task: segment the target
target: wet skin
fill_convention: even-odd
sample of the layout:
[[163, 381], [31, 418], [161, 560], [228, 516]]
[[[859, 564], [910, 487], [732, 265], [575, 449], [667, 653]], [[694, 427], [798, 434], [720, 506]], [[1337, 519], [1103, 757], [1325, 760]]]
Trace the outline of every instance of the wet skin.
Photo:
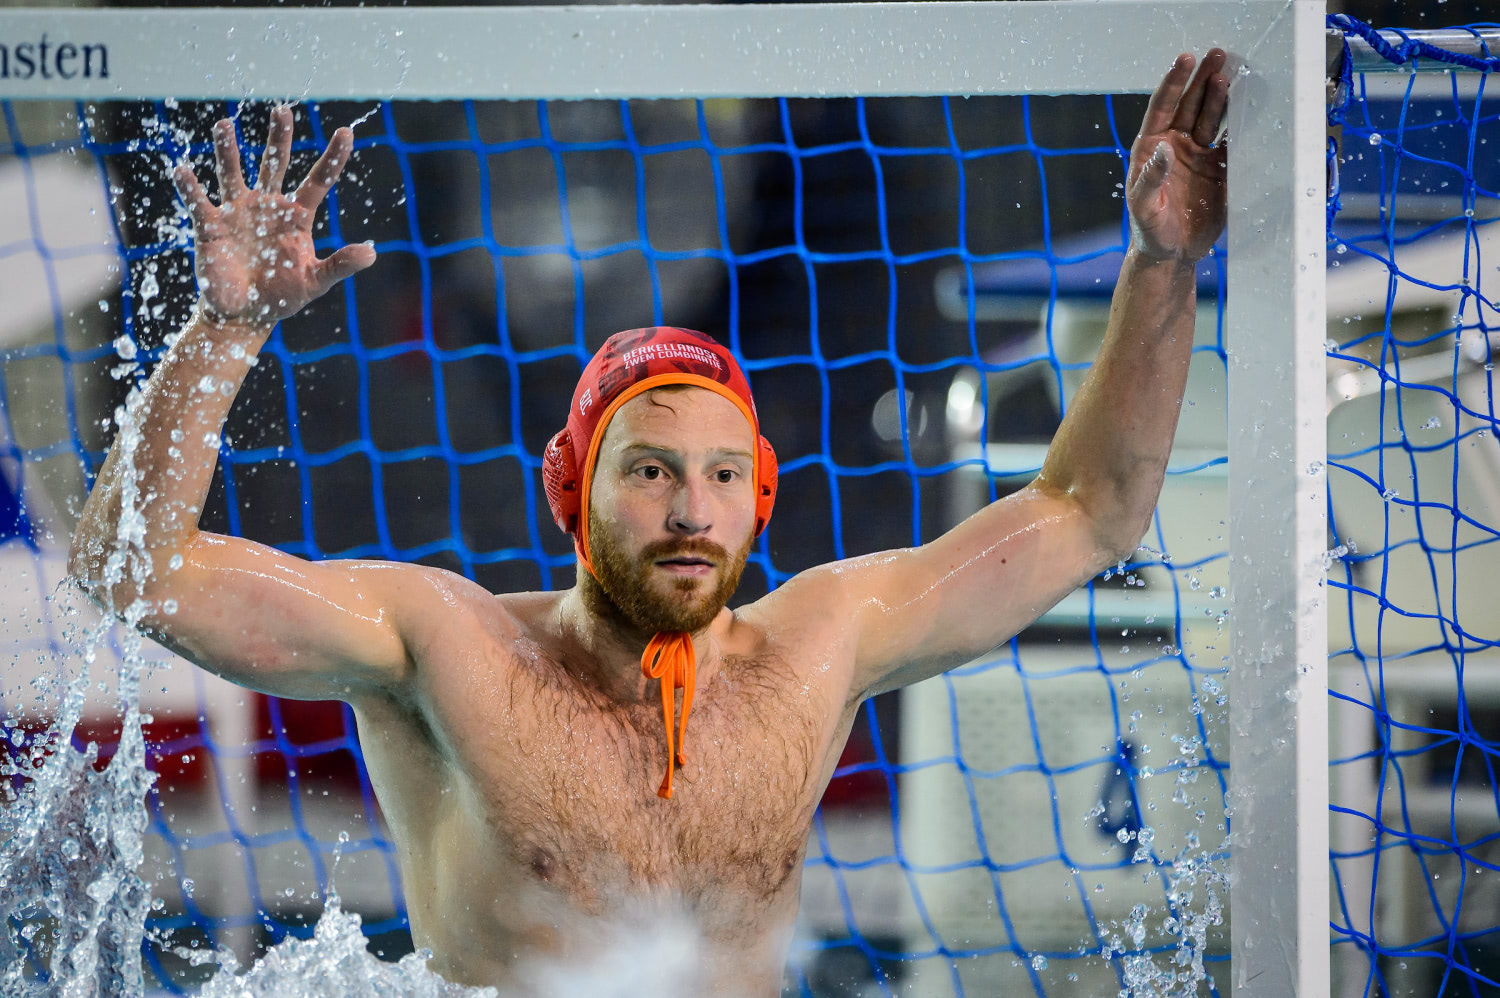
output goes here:
[[[861, 702], [869, 696], [932, 676], [993, 649], [1104, 567], [1130, 555], [1150, 522], [1178, 417], [1193, 337], [1194, 267], [1224, 226], [1224, 148], [1212, 145], [1227, 98], [1223, 52], [1210, 52], [1196, 76], [1191, 56], [1180, 57], [1149, 104], [1126, 182], [1133, 232], [1103, 345], [1035, 481], [926, 545], [809, 569], [751, 606], [719, 611], [694, 633], [699, 683], [673, 799], [655, 796], [666, 758], [658, 685], [639, 672], [647, 634], [585, 577], [569, 592], [495, 595], [456, 575], [420, 566], [358, 561], [310, 563], [249, 541], [197, 529], [231, 400], [275, 323], [374, 261], [373, 248], [349, 245], [323, 261], [312, 253], [312, 215], [349, 158], [353, 137], [342, 128], [294, 195], [281, 192], [292, 137], [290, 112], [274, 112], [259, 188], [245, 186], [231, 126], [214, 132], [222, 203], [211, 203], [187, 167], [174, 175], [197, 232], [200, 310], [151, 376], [136, 413], [143, 437], [134, 457], [153, 572], [146, 582], [107, 579], [105, 565], [119, 531], [127, 462], [112, 449], [75, 533], [70, 572], [96, 599], [120, 611], [138, 598], [152, 605], [141, 627], [197, 664], [242, 685], [278, 696], [349, 701], [398, 852], [416, 943], [434, 950], [434, 968], [456, 982], [526, 986], [547, 959], [586, 960], [624, 924], [685, 915], [703, 935], [702, 976], [687, 993], [775, 996], [795, 914], [807, 827]], [[648, 599], [701, 607], [733, 560], [701, 551], [741, 552], [753, 524], [749, 426], [727, 400], [697, 389], [644, 395], [623, 406], [606, 433], [591, 499], [605, 540], [628, 560], [662, 542], [695, 544], [693, 557], [652, 560], [638, 576]]]

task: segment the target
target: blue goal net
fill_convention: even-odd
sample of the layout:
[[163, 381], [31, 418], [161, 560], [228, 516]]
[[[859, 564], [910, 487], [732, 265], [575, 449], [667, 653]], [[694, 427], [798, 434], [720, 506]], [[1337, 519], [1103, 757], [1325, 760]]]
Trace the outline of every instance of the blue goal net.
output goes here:
[[1383, 37], [1351, 18], [1332, 22], [1394, 64], [1439, 72], [1347, 75], [1330, 107], [1330, 162], [1328, 402], [1331, 778], [1334, 969], [1343, 995], [1490, 996], [1500, 984], [1500, 798], [1496, 797], [1495, 760], [1500, 737], [1500, 630], [1490, 598], [1500, 517], [1500, 467], [1492, 352], [1497, 317], [1495, 263], [1500, 254], [1500, 110], [1489, 78], [1500, 59], [1444, 52], [1415, 39]]

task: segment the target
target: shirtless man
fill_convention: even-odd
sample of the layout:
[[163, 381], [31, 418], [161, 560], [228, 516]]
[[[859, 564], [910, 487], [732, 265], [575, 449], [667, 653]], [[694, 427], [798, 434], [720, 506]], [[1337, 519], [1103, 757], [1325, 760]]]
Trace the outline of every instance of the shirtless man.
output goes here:
[[[257, 188], [245, 186], [230, 122], [214, 130], [222, 204], [211, 203], [186, 165], [174, 175], [195, 227], [200, 306], [145, 388], [137, 465], [152, 577], [141, 587], [107, 568], [122, 510], [119, 444], [107, 459], [74, 540], [70, 570], [98, 601], [117, 609], [147, 600], [142, 629], [189, 659], [235, 683], [281, 697], [345, 700], [353, 707], [372, 780], [397, 847], [413, 935], [443, 977], [468, 984], [513, 985], [529, 959], [583, 960], [613, 917], [671, 910], [690, 919], [703, 938], [701, 993], [777, 996], [796, 911], [809, 823], [864, 698], [933, 676], [994, 649], [1103, 568], [1131, 555], [1148, 525], [1166, 468], [1194, 339], [1195, 267], [1223, 229], [1225, 149], [1213, 145], [1228, 97], [1224, 52], [1211, 50], [1195, 75], [1192, 55], [1179, 56], [1152, 98], [1131, 154], [1126, 194], [1133, 230], [1102, 347], [1035, 481], [929, 544], [810, 569], [746, 608], [724, 608], [774, 491], [774, 457], [762, 449], [747, 386], [713, 341], [673, 329], [622, 333], [588, 365], [564, 434], [547, 451], [549, 498], [583, 555], [573, 590], [497, 595], [441, 569], [368, 561], [306, 562], [266, 546], [197, 529], [223, 425], [237, 389], [274, 325], [375, 259], [372, 247], [354, 244], [318, 261], [309, 235], [314, 212], [350, 156], [352, 133], [340, 128], [295, 195], [281, 194], [291, 141], [291, 112], [275, 111]], [[643, 389], [641, 378], [666, 371], [665, 387]]]

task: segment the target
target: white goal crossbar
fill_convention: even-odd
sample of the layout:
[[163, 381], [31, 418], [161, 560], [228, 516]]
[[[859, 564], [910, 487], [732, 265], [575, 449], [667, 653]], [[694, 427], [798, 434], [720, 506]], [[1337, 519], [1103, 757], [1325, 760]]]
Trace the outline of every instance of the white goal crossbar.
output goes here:
[[1244, 66], [1232, 90], [1227, 328], [1229, 397], [1232, 861], [1232, 993], [1240, 998], [1326, 995], [1329, 977], [1327, 646], [1322, 554], [1326, 545], [1324, 478], [1315, 472], [1325, 461], [1325, 8], [1314, 0], [1055, 0], [1025, 3], [898, 3], [725, 6], [375, 9], [0, 10], [0, 98], [106, 100], [156, 98], [629, 98], [877, 96], [1149, 92], [1177, 53], [1223, 46]]

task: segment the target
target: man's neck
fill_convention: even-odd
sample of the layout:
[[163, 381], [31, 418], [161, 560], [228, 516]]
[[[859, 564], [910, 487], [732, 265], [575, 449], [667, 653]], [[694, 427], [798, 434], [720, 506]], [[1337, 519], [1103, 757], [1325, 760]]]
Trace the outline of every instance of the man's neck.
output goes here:
[[[577, 654], [570, 657], [569, 667], [611, 699], [623, 702], [653, 702], [657, 696], [656, 681], [644, 677], [641, 667], [641, 658], [653, 634], [644, 632], [629, 621], [605, 598], [589, 598], [581, 583], [564, 594], [559, 606], [559, 629], [564, 641], [576, 648]], [[726, 609], [721, 611], [710, 624], [692, 635], [697, 662], [697, 687], [702, 688], [718, 673], [720, 637], [733, 615]]]

